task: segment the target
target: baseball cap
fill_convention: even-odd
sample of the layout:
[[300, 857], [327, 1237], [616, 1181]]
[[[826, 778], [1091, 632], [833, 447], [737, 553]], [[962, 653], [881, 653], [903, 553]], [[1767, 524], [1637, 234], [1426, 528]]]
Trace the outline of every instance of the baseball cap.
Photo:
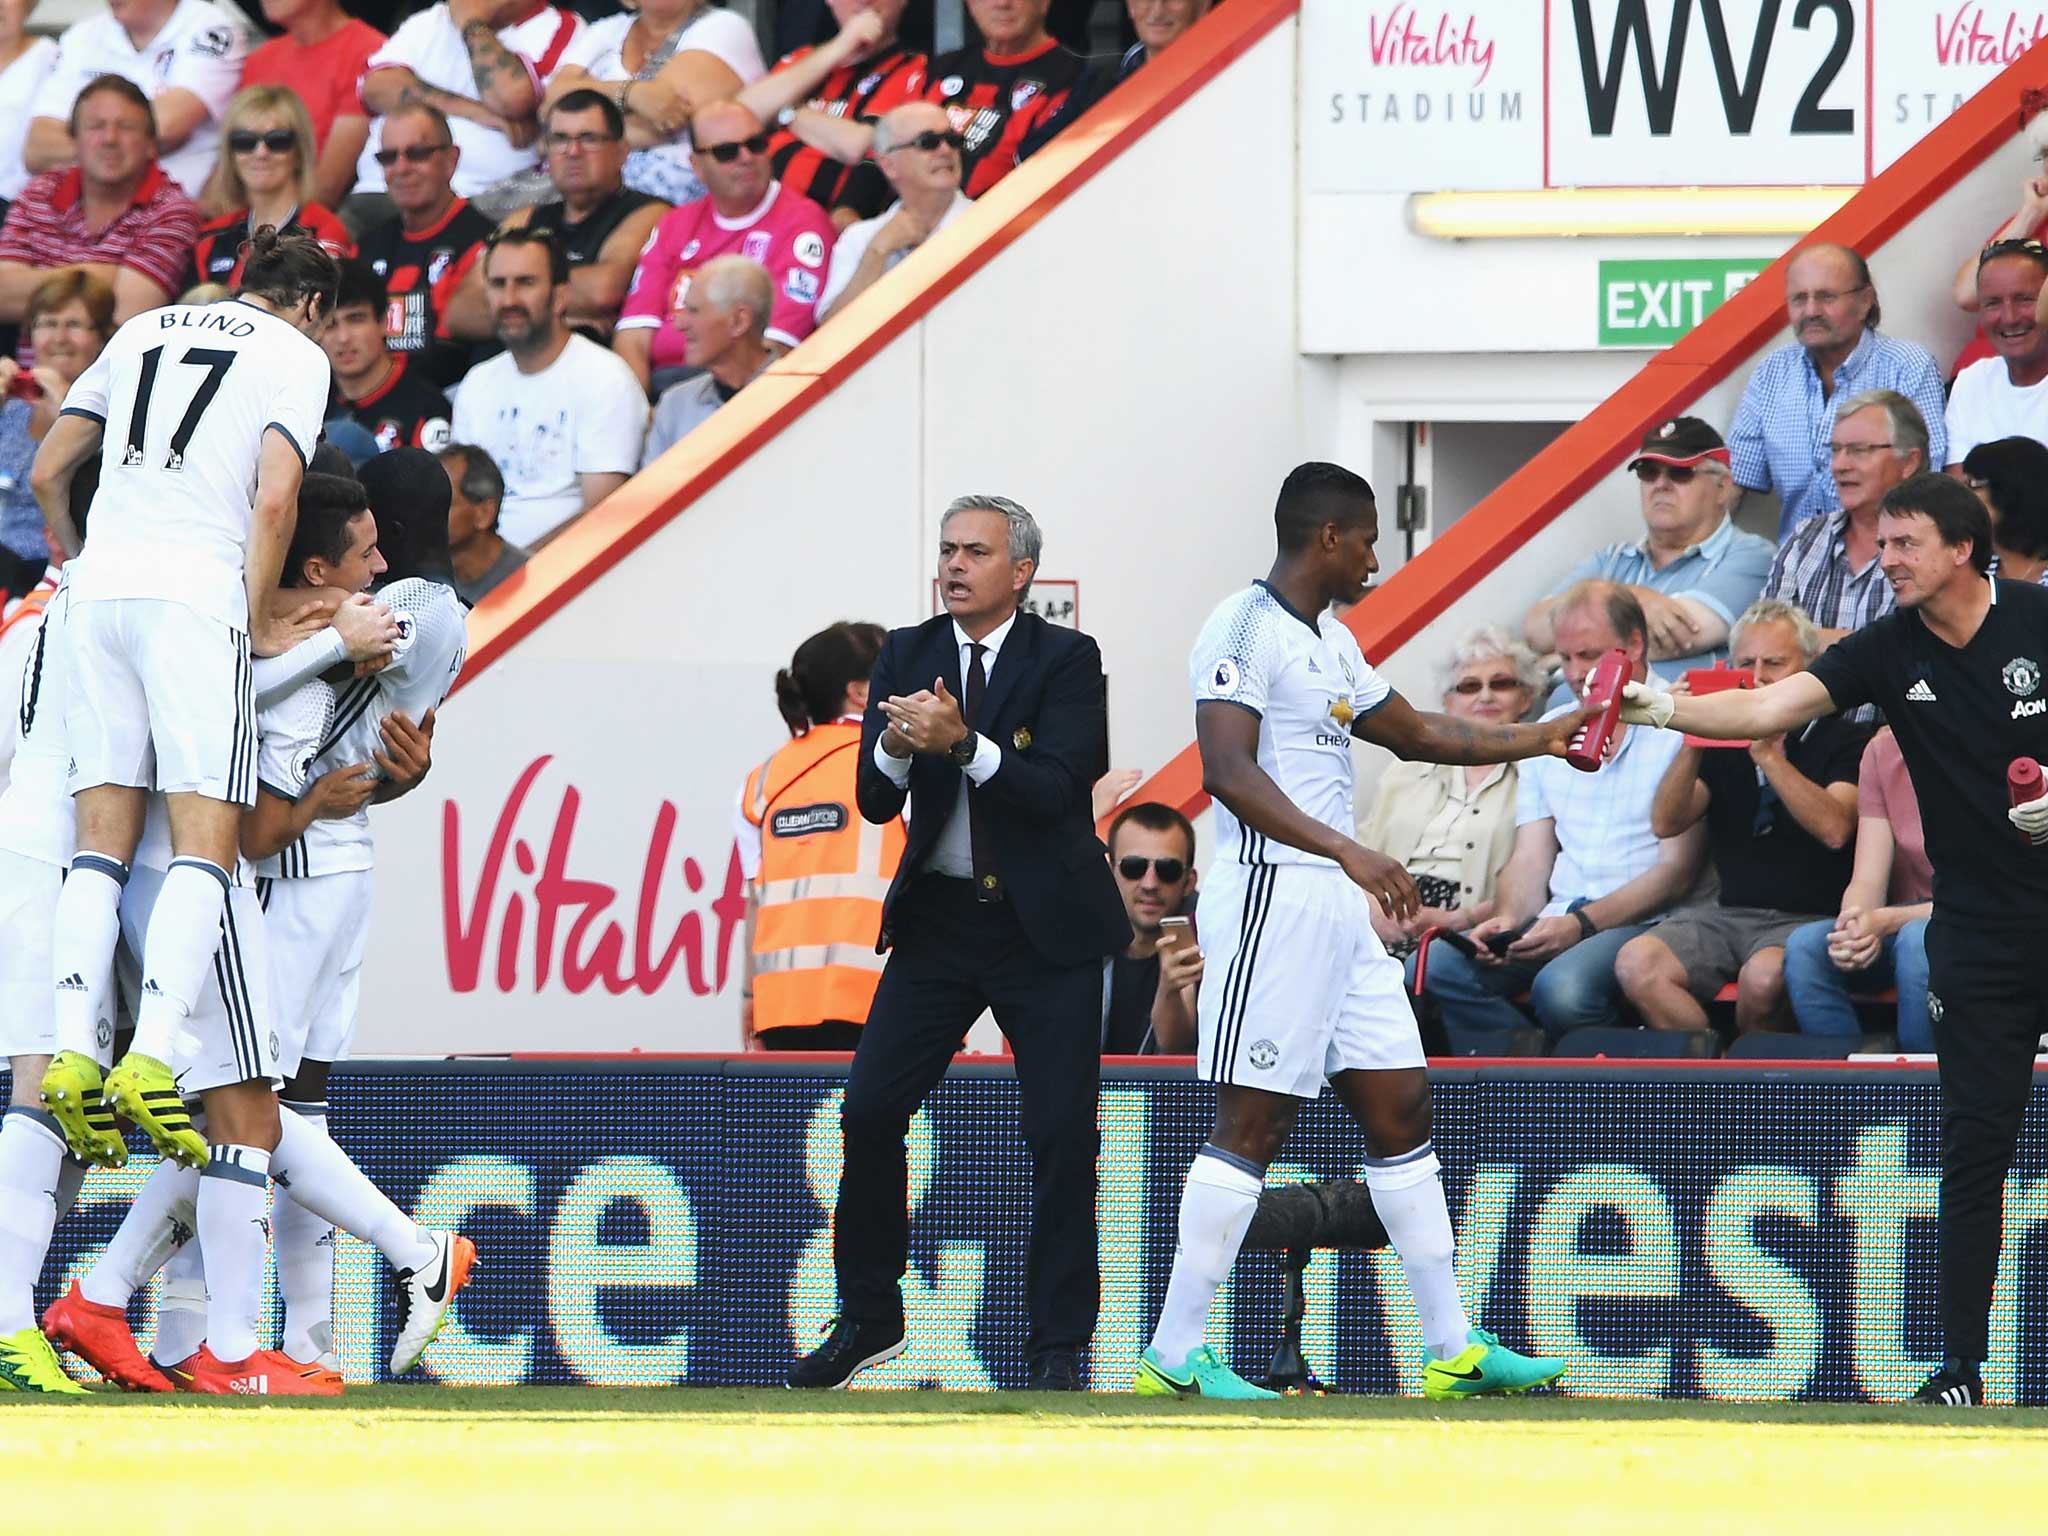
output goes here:
[[1655, 427], [1644, 439], [1638, 453], [1626, 466], [1631, 471], [1640, 463], [1653, 462], [1676, 466], [1692, 466], [1710, 458], [1726, 465], [1730, 463], [1730, 454], [1719, 432], [1707, 422], [1697, 417], [1683, 416], [1668, 420]]

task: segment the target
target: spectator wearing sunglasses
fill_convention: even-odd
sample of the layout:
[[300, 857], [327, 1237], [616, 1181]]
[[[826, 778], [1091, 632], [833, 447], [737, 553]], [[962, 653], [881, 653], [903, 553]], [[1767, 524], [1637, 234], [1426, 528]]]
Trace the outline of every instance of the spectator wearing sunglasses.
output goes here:
[[1193, 1053], [1196, 1041], [1196, 996], [1203, 974], [1203, 957], [1196, 943], [1187, 942], [1161, 949], [1162, 918], [1191, 914], [1197, 885], [1195, 832], [1187, 817], [1171, 806], [1157, 802], [1135, 802], [1120, 810], [1108, 834], [1109, 858], [1133, 936], [1124, 952], [1106, 958], [1101, 1051], [1106, 1055]]
[[[1894, 605], [1894, 590], [1880, 568], [1876, 521], [1886, 492], [1927, 468], [1928, 428], [1913, 401], [1896, 392], [1880, 390], [1849, 397], [1838, 404], [1829, 447], [1839, 506], [1802, 524], [1779, 550], [1762, 594], [1796, 604], [1818, 627], [1820, 649], [1890, 613]], [[1864, 705], [1854, 718], [1874, 720], [1874, 708]]]
[[420, 365], [431, 382], [443, 389], [458, 382], [474, 360], [470, 349], [454, 339], [446, 321], [448, 307], [493, 229], [492, 222], [454, 191], [453, 176], [461, 155], [445, 115], [432, 106], [413, 106], [392, 113], [380, 121], [374, 157], [385, 175], [396, 214], [362, 232], [359, 255], [385, 282], [390, 298], [388, 334], [390, 349]]
[[359, 159], [369, 142], [370, 122], [357, 91], [369, 61], [388, 40], [383, 32], [346, 12], [338, 0], [260, 0], [263, 18], [284, 33], [257, 46], [249, 55], [242, 76], [243, 87], [262, 85], [291, 87], [303, 101], [310, 120], [315, 146], [311, 200], [338, 211], [355, 183]]
[[304, 104], [290, 88], [260, 84], [240, 91], [228, 106], [222, 137], [221, 159], [212, 192], [229, 210], [201, 226], [194, 253], [195, 282], [236, 285], [240, 282], [247, 244], [255, 230], [269, 224], [281, 234], [297, 229], [311, 235], [337, 258], [354, 255], [354, 244], [337, 217], [313, 198], [313, 130]]
[[1763, 358], [1746, 385], [1728, 436], [1733, 477], [1738, 486], [1757, 492], [1775, 491], [1780, 499], [1777, 538], [1781, 543], [1800, 523], [1837, 505], [1827, 445], [1837, 399], [1878, 388], [1893, 389], [1913, 399], [1935, 434], [1933, 463], [1942, 464], [1941, 408], [1945, 394], [1939, 369], [1924, 347], [1879, 333], [1880, 305], [1865, 258], [1845, 245], [1815, 244], [1795, 253], [1786, 268], [1786, 306], [1794, 341]]
[[694, 118], [692, 163], [709, 190], [704, 198], [678, 206], [664, 217], [639, 262], [621, 312], [612, 346], [656, 396], [681, 378], [687, 364], [685, 339], [679, 327], [683, 299], [693, 274], [719, 255], [738, 254], [767, 268], [776, 296], [765, 337], [778, 354], [794, 347], [813, 330], [834, 230], [823, 208], [772, 178], [768, 135], [757, 116], [738, 102], [719, 102], [703, 108]]
[[1581, 561], [1550, 594], [1531, 608], [1523, 624], [1528, 641], [1539, 653], [1554, 650], [1554, 617], [1566, 593], [1585, 580], [1613, 581], [1626, 585], [1642, 609], [1649, 629], [1649, 660], [1678, 669], [1709, 666], [1725, 658], [1730, 625], [1761, 592], [1776, 552], [1769, 540], [1737, 530], [1729, 513], [1737, 493], [1730, 476], [1730, 452], [1717, 431], [1706, 421], [1688, 415], [1664, 422], [1649, 433], [1627, 468], [1638, 482], [1645, 533], [1639, 541], [1612, 544]]
[[[1516, 763], [1462, 766], [1398, 761], [1383, 772], [1359, 834], [1360, 842], [1399, 862], [1415, 882], [1422, 904], [1415, 917], [1402, 922], [1373, 907], [1374, 928], [1390, 953], [1405, 957], [1426, 929], [1464, 931], [1491, 914], [1498, 875], [1513, 849], [1518, 770]], [[1461, 636], [1452, 653], [1442, 704], [1446, 715], [1493, 725], [1511, 725], [1528, 718], [1539, 692], [1540, 669], [1534, 652], [1496, 625], [1481, 625]]]
[[1981, 252], [1977, 272], [1978, 311], [1983, 334], [1995, 354], [1972, 364], [1957, 375], [1947, 406], [1947, 448], [1945, 468], [1960, 479], [1962, 462], [1977, 445], [2015, 435], [2048, 441], [2048, 330], [2037, 317], [2037, 304], [2048, 275], [2048, 248], [2030, 239], [2000, 241]]
[[851, 225], [839, 235], [820, 307], [820, 316], [828, 316], [863, 292], [928, 239], [972, 206], [961, 190], [963, 140], [942, 108], [927, 101], [897, 107], [882, 117], [875, 130], [874, 155], [898, 199], [881, 214]]

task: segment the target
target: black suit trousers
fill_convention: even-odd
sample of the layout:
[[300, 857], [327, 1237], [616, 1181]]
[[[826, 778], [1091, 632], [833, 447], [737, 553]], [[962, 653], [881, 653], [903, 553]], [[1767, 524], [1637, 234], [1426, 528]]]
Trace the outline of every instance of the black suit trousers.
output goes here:
[[1021, 1129], [1032, 1165], [1032, 1228], [1027, 1263], [1028, 1355], [1085, 1348], [1094, 1331], [1099, 1301], [1096, 1207], [1100, 1015], [1104, 969], [1098, 959], [1076, 966], [1050, 966], [1028, 942], [1007, 903], [979, 903], [969, 882], [926, 875], [905, 887], [890, 925], [895, 941], [851, 1067], [843, 1108], [844, 1164], [835, 1219], [835, 1265], [842, 1312], [854, 1320], [891, 1323], [903, 1317], [899, 1282], [908, 1260], [906, 1135], [911, 1117], [943, 1076], [963, 1037], [985, 1007], [991, 1010], [1011, 1045], [1021, 1101]]

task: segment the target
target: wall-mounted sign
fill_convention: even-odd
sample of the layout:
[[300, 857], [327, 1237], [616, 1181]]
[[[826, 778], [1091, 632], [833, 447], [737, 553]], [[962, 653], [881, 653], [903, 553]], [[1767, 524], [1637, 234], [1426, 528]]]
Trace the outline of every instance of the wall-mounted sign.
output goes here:
[[1602, 260], [1599, 264], [1599, 344], [1603, 346], [1664, 346], [1677, 341], [1764, 270], [1771, 263], [1769, 256], [1744, 259], [1686, 259]]

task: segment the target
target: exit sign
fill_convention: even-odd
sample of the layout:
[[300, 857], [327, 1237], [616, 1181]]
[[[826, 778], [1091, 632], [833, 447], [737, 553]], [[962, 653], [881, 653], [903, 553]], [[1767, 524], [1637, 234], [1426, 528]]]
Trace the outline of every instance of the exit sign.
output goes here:
[[1598, 336], [1600, 346], [1661, 347], [1677, 341], [1764, 270], [1772, 258], [1604, 260], [1598, 264], [1599, 296]]

